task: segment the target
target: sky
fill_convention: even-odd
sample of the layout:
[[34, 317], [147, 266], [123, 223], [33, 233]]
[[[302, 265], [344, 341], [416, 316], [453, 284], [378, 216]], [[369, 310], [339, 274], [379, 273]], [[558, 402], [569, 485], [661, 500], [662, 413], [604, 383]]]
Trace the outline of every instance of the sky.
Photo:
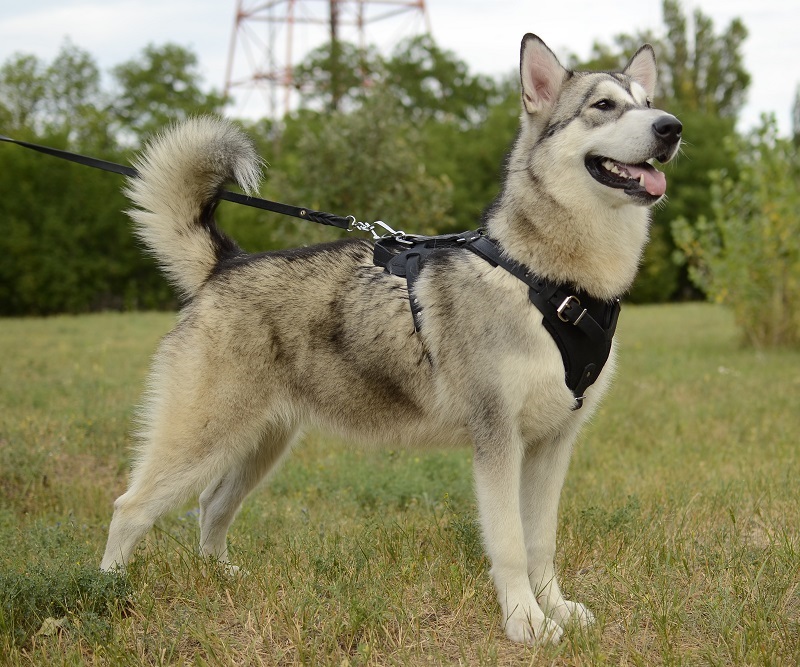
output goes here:
[[[15, 52], [32, 53], [49, 62], [67, 39], [90, 53], [103, 71], [136, 57], [147, 44], [177, 43], [197, 53], [205, 86], [221, 91], [225, 84], [235, 21], [237, 0], [0, 0], [0, 64]], [[517, 69], [521, 36], [528, 31], [538, 34], [560, 57], [572, 53], [585, 58], [596, 40], [610, 44], [615, 35], [649, 29], [662, 33], [661, 0], [639, 0], [635, 2], [599, 2], [595, 0], [556, 0], [547, 4], [536, 0], [426, 0], [428, 19], [435, 41], [468, 63], [471, 72], [502, 76]], [[746, 130], [758, 124], [761, 113], [774, 112], [784, 135], [791, 131], [791, 109], [800, 78], [800, 0], [682, 0], [687, 15], [698, 9], [712, 18], [718, 34], [737, 16], [743, 20], [750, 33], [744, 46], [745, 68], [753, 75], [747, 103], [740, 118], [739, 129]], [[398, 39], [425, 28], [420, 13], [407, 12], [398, 17], [368, 24], [366, 38], [387, 52]], [[244, 89], [235, 89], [235, 103], [227, 110], [231, 116], [254, 117], [268, 113], [270, 96]], [[326, 39], [324, 30], [303, 24], [296, 26], [292, 46], [295, 59]], [[233, 78], [246, 77], [252, 69], [244, 52], [245, 42], [255, 44], [238, 32], [233, 59]], [[308, 16], [324, 15], [328, 3], [321, 0], [298, 0], [297, 7], [305, 7]], [[285, 61], [285, 32], [275, 32], [276, 51]], [[265, 4], [248, 0], [243, 5]], [[283, 93], [276, 106], [283, 108]]]

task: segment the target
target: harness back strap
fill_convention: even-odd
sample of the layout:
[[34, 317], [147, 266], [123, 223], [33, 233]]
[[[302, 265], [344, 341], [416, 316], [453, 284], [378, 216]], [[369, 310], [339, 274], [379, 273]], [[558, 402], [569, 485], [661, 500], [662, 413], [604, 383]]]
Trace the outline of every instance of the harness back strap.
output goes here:
[[528, 286], [529, 301], [542, 313], [544, 325], [560, 351], [565, 370], [565, 382], [576, 398], [576, 410], [582, 406], [586, 389], [596, 381], [609, 356], [620, 310], [619, 298], [604, 302], [582, 291], [554, 283], [535, 275], [524, 266], [505, 257], [497, 243], [478, 231], [431, 237], [384, 238], [375, 244], [374, 263], [385, 268], [389, 274], [406, 277], [412, 315], [416, 332], [420, 329], [419, 315], [422, 309], [413, 289], [425, 260], [431, 255], [446, 249], [465, 248], [495, 266], [500, 266]]

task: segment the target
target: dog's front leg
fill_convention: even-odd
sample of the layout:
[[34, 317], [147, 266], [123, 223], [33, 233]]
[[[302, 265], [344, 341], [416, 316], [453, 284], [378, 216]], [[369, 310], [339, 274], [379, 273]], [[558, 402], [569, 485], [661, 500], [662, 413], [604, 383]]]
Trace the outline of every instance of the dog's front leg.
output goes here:
[[563, 627], [572, 621], [588, 627], [594, 620], [592, 613], [581, 604], [567, 600], [563, 597], [555, 574], [554, 561], [555, 556], [558, 508], [561, 491], [568, 467], [575, 435], [571, 433], [555, 441], [531, 446], [527, 449], [522, 464], [522, 480], [521, 497], [530, 584], [542, 609], [547, 616]]
[[556, 643], [562, 634], [562, 628], [546, 617], [536, 600], [529, 581], [526, 549], [520, 507], [520, 489], [521, 469], [524, 449], [521, 438], [508, 433], [503, 437], [502, 429], [487, 428], [485, 434], [476, 436], [474, 465], [478, 505], [487, 551], [492, 564], [491, 570], [502, 611], [502, 620], [507, 636], [513, 641], [529, 644], [551, 641]]

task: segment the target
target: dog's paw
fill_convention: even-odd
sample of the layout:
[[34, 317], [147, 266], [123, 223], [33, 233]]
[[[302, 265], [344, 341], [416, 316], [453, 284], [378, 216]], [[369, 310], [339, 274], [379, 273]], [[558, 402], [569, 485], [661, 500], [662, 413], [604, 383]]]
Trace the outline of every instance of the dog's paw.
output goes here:
[[224, 569], [224, 573], [228, 576], [232, 578], [239, 577], [245, 577], [249, 575], [249, 572], [239, 566], [228, 563], [221, 563]]
[[549, 617], [562, 628], [572, 624], [578, 625], [579, 627], [586, 628], [594, 624], [595, 620], [594, 614], [590, 610], [580, 603], [567, 600], [562, 600], [560, 603], [546, 610]]
[[546, 618], [539, 622], [532, 622], [525, 618], [521, 619], [513, 618], [507, 621], [505, 625], [505, 631], [507, 636], [511, 641], [528, 645], [544, 644], [549, 643], [554, 644], [558, 643], [563, 633], [563, 628], [551, 620]]
[[218, 573], [225, 577], [232, 579], [245, 577], [249, 575], [249, 572], [245, 569], [225, 561], [218, 560], [214, 562], [214, 567]]
[[212, 576], [210, 575], [232, 578], [244, 577], [248, 575], [248, 571], [236, 565], [232, 564], [225, 559], [210, 555], [203, 555], [205, 561], [202, 565], [202, 571], [205, 576]]
[[552, 620], [539, 613], [535, 615], [515, 613], [505, 620], [505, 631], [507, 636], [511, 641], [528, 645], [545, 644], [549, 643], [554, 644], [558, 643], [563, 633], [563, 628]]

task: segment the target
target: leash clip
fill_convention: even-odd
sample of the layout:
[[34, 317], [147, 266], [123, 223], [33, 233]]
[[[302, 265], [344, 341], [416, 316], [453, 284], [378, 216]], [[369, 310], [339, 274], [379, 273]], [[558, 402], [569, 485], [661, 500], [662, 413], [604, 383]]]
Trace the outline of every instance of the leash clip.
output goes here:
[[[382, 221], [378, 220], [373, 223], [358, 221], [354, 216], [350, 215], [345, 218], [348, 222], [347, 232], [355, 231], [368, 232], [372, 234], [373, 240], [378, 240], [384, 238], [392, 238], [401, 243], [409, 245], [413, 245], [413, 241], [409, 239], [407, 234], [402, 231], [395, 230]], [[375, 230], [377, 225], [382, 228], [388, 233], [380, 235]]]

